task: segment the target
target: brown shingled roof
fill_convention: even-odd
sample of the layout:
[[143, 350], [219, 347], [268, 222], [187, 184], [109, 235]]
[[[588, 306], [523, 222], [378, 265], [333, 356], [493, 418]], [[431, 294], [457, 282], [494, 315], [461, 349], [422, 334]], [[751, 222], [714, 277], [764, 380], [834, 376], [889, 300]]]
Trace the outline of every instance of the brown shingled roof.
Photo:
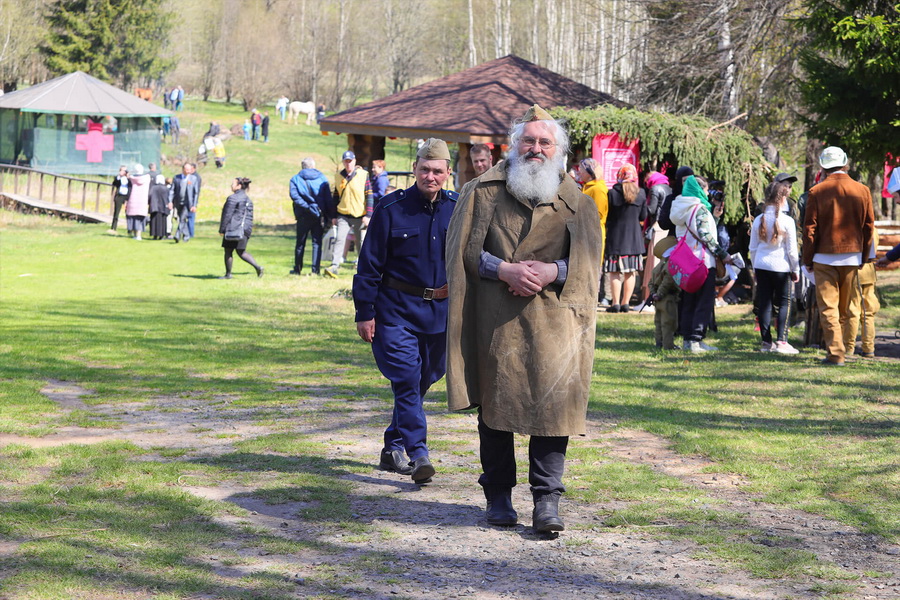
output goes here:
[[452, 142], [480, 143], [485, 142], [503, 143], [513, 120], [523, 115], [530, 105], [537, 103], [546, 108], [559, 107], [580, 108], [603, 103], [624, 104], [614, 98], [516, 56], [509, 55], [471, 68], [335, 114], [320, 121], [320, 130], [376, 136], [414, 138], [437, 137]]

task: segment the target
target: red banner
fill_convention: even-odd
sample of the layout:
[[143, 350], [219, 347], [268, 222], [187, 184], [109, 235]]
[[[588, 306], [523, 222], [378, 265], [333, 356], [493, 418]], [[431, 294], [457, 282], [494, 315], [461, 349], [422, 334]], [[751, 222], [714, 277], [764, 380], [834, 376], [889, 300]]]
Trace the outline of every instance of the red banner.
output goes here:
[[640, 172], [639, 156], [640, 152], [639, 140], [635, 140], [628, 143], [623, 142], [616, 133], [608, 133], [595, 136], [592, 142], [591, 157], [600, 164], [603, 178], [610, 189], [616, 182], [616, 172], [625, 164], [632, 164]]

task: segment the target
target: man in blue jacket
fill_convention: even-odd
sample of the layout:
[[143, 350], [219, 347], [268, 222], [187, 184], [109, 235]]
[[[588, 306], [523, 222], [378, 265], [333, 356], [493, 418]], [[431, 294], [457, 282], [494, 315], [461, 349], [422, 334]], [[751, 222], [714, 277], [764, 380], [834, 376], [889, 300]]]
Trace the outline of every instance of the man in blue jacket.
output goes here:
[[429, 387], [444, 376], [446, 361], [447, 285], [444, 252], [446, 234], [458, 194], [442, 189], [450, 173], [450, 155], [445, 141], [431, 138], [418, 151], [414, 169], [416, 185], [385, 196], [371, 217], [353, 283], [357, 330], [363, 341], [371, 343], [376, 363], [382, 374], [390, 380], [395, 399], [392, 420], [384, 434], [384, 446], [380, 458], [380, 469], [411, 475], [414, 482], [421, 484], [429, 482], [436, 471], [430, 461], [426, 442], [427, 427], [423, 398]]
[[291, 178], [289, 191], [293, 204], [293, 209], [296, 220], [296, 237], [294, 266], [289, 274], [300, 275], [303, 267], [303, 260], [306, 242], [310, 232], [312, 235], [312, 257], [311, 274], [319, 275], [324, 227], [323, 222], [328, 221], [335, 216], [332, 204], [330, 186], [325, 175], [315, 168], [315, 160], [308, 157], [301, 161], [301, 171]]

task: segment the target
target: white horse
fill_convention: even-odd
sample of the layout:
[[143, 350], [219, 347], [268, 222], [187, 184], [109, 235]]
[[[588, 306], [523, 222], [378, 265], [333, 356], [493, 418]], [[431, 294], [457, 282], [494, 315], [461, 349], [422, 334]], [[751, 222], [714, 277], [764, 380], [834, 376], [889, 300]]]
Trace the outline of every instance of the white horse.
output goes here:
[[292, 123], [296, 124], [298, 120], [298, 116], [301, 114], [306, 114], [306, 125], [311, 125], [315, 115], [315, 107], [313, 102], [307, 102], [293, 101], [288, 105], [289, 115], [289, 119]]

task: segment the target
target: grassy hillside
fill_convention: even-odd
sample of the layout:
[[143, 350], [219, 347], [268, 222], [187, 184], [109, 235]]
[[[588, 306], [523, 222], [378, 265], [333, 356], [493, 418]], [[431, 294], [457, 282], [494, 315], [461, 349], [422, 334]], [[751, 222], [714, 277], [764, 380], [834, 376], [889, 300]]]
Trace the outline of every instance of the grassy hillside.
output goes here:
[[[233, 137], [226, 142], [227, 159], [224, 168], [216, 169], [212, 161], [201, 169], [203, 184], [198, 220], [203, 221], [217, 221], [222, 204], [230, 191], [230, 181], [235, 175], [252, 178], [251, 196], [255, 203], [258, 222], [269, 226], [294, 222], [288, 194], [288, 181], [299, 170], [301, 160], [309, 155], [317, 161], [317, 168], [331, 178], [341, 167], [341, 155], [348, 147], [347, 136], [334, 134], [323, 135], [316, 125], [308, 126], [302, 123], [294, 125], [282, 120], [272, 106], [260, 107], [261, 112], [268, 110], [270, 117], [270, 134], [268, 144], [244, 140], [242, 134]], [[162, 149], [163, 157], [195, 156], [203, 136], [213, 119], [224, 129], [240, 126], [249, 115], [240, 105], [189, 99], [179, 114], [182, 132], [180, 144], [164, 143]], [[386, 140], [386, 162], [388, 171], [408, 171], [416, 151], [411, 139]], [[162, 172], [168, 177], [180, 173], [180, 167], [163, 164]]]

